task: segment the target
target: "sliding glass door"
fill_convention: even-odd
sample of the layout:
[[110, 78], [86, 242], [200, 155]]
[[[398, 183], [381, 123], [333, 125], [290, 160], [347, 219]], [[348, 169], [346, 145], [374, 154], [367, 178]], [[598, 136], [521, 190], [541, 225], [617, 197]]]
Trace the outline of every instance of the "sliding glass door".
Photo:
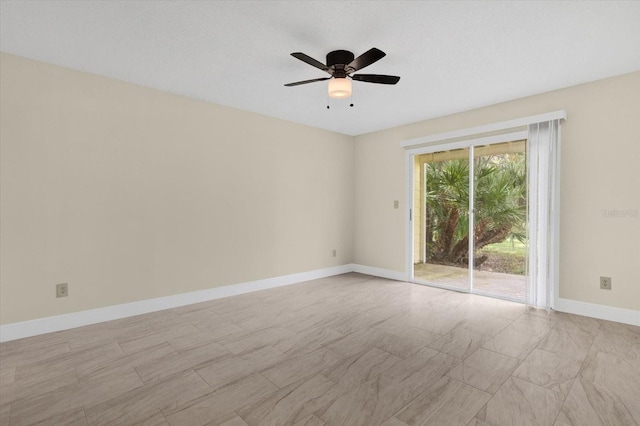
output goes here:
[[454, 150], [427, 153], [414, 156], [414, 197], [413, 222], [414, 248], [413, 277], [414, 281], [442, 287], [520, 301], [526, 301], [526, 218], [527, 206], [525, 140], [507, 142], [473, 146]]
[[473, 212], [474, 227], [473, 238], [473, 272], [472, 281], [474, 293], [483, 294], [524, 302], [526, 298], [526, 254], [527, 240], [526, 223], [527, 203], [525, 141], [510, 142], [474, 147], [473, 167], [474, 171]]
[[420, 242], [418, 250], [421, 261], [414, 263], [414, 279], [458, 290], [470, 291], [470, 283], [468, 251], [469, 209], [469, 158], [470, 150], [466, 148], [457, 150], [432, 153], [416, 156], [416, 164], [419, 169], [419, 208], [415, 209], [416, 214], [415, 223], [417, 238]]

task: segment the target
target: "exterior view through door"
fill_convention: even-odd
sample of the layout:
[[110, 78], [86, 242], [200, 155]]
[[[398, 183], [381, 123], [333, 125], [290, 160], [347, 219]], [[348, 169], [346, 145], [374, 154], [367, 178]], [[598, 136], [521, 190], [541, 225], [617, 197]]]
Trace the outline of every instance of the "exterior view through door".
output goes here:
[[522, 302], [527, 302], [527, 175], [526, 140], [510, 141], [414, 155], [413, 165], [413, 280], [417, 282]]

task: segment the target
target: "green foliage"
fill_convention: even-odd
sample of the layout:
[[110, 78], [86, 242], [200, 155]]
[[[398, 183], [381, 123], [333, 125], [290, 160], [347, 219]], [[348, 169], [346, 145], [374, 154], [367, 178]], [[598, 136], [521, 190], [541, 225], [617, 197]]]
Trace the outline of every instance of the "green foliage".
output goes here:
[[[476, 251], [488, 245], [503, 241], [508, 238], [523, 242], [526, 237], [525, 229], [526, 211], [526, 169], [524, 153], [483, 156], [476, 158], [474, 162], [474, 172], [475, 223], [473, 228]], [[447, 264], [461, 264], [468, 263], [469, 224], [469, 167], [467, 159], [427, 163], [426, 210], [427, 219], [426, 234], [429, 260]], [[475, 260], [478, 266], [482, 263], [483, 258], [479, 258]]]

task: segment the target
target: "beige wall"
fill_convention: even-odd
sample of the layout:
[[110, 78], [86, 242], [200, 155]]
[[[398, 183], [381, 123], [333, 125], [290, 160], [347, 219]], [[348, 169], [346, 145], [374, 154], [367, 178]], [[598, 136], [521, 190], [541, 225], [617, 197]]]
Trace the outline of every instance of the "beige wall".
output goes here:
[[[0, 195], [1, 253], [0, 320], [3, 324], [334, 266], [351, 263], [353, 216], [353, 138], [75, 71], [4, 54], [0, 55]], [[55, 283], [68, 282], [70, 296], [56, 300]]]
[[[560, 297], [614, 307], [640, 310], [640, 217], [605, 218], [602, 209], [640, 209], [640, 72], [629, 74], [522, 99], [356, 137], [355, 165], [356, 171], [355, 242], [354, 263], [398, 271], [405, 271], [404, 209], [394, 210], [392, 204], [395, 199], [404, 200], [404, 152], [399, 143], [404, 140], [562, 109], [567, 110], [568, 120], [562, 125], [561, 240]], [[612, 291], [599, 290], [600, 275], [612, 276]]]
[[[640, 209], [640, 98], [640, 72], [357, 137], [349, 137], [8, 55], [0, 55], [0, 324], [4, 324], [350, 263], [404, 272], [404, 152], [398, 143], [407, 139], [566, 108], [569, 118], [562, 128], [561, 297], [640, 311], [640, 218], [603, 218], [602, 209]], [[53, 289], [58, 282], [69, 282], [70, 297], [56, 300]], [[613, 291], [598, 289], [599, 275], [613, 276]], [[401, 200], [400, 209], [394, 209], [393, 200]]]

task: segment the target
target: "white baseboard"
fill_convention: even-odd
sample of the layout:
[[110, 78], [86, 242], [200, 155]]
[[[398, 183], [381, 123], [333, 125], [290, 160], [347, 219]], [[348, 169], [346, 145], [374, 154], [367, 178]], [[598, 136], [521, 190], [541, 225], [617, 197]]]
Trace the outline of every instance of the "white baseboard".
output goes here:
[[0, 326], [0, 342], [4, 342], [98, 323], [133, 316], [182, 306], [262, 290], [299, 283], [311, 280], [352, 272], [353, 268], [351, 264], [339, 266], [249, 282], [218, 287], [204, 290], [151, 299], [99, 308], [55, 316], [8, 324]]
[[[601, 319], [622, 323], [640, 326], [640, 311], [626, 309], [566, 299], [559, 298], [555, 300], [554, 310]], [[352, 264], [353, 272], [365, 274], [400, 281], [409, 281], [408, 274], [401, 272], [374, 267], [356, 264]]]
[[357, 264], [352, 264], [352, 271], [355, 272], [373, 276], [385, 278], [398, 281], [408, 281], [408, 276], [405, 272], [401, 272], [380, 268]]
[[633, 325], [640, 326], [640, 311], [633, 310], [602, 305], [579, 301], [568, 299], [559, 298], [555, 300], [554, 310], [606, 320]]
[[[218, 287], [209, 289], [94, 309], [4, 325], [0, 325], [0, 342], [4, 342], [98, 323], [187, 305], [262, 290], [353, 272], [400, 281], [408, 281], [407, 273], [357, 264], [347, 264], [339, 266], [249, 282]], [[554, 310], [640, 326], [640, 311], [630, 310], [560, 298], [555, 301]]]

